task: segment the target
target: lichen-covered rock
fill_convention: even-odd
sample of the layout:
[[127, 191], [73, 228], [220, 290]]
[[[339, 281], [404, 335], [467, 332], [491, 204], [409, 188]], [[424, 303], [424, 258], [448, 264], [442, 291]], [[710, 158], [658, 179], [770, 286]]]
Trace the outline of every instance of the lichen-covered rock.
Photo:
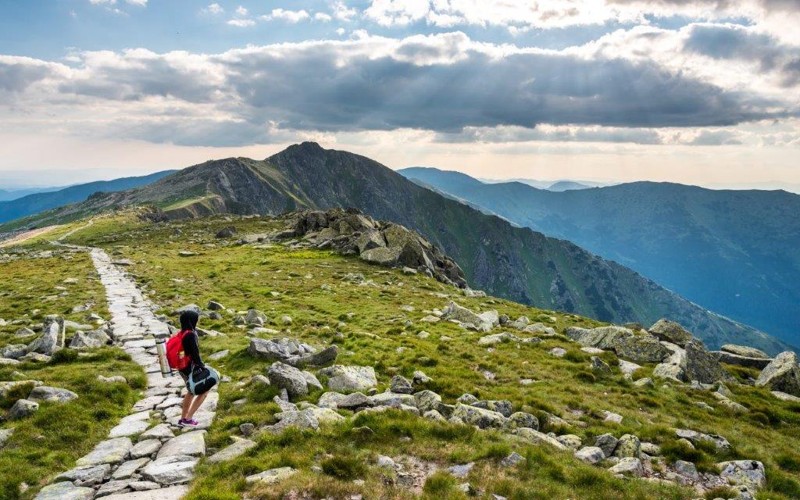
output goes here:
[[765, 468], [762, 462], [750, 460], [738, 460], [716, 464], [720, 469], [720, 477], [724, 478], [734, 485], [746, 487], [749, 492], [754, 493], [766, 485], [766, 475]]
[[497, 412], [469, 405], [457, 403], [450, 419], [457, 419], [464, 423], [477, 426], [482, 429], [489, 428], [503, 428], [506, 422], [506, 417]]
[[598, 447], [585, 447], [576, 451], [574, 455], [578, 459], [591, 464], [595, 464], [600, 462], [606, 458], [604, 453], [602, 449]]
[[631, 434], [626, 434], [620, 438], [612, 455], [621, 458], [629, 457], [640, 458], [640, 441], [638, 437]]
[[328, 377], [327, 385], [330, 390], [338, 392], [343, 392], [366, 391], [377, 386], [377, 381], [374, 368], [365, 366], [353, 366], [335, 365], [318, 371], [319, 375]]
[[28, 345], [29, 352], [42, 354], [47, 356], [51, 356], [58, 350], [64, 347], [64, 343], [62, 333], [64, 330], [64, 326], [63, 318], [51, 315], [46, 317], [44, 322], [42, 335]]
[[644, 469], [640, 459], [633, 457], [626, 457], [621, 459], [617, 464], [608, 469], [612, 474], [626, 475], [636, 477], [642, 477], [644, 474]]
[[661, 361], [669, 355], [669, 351], [659, 342], [657, 338], [644, 331], [635, 332], [627, 328], [616, 326], [609, 326], [591, 329], [573, 327], [567, 328], [566, 333], [568, 337], [586, 347], [593, 347], [615, 352], [619, 357], [638, 363], [656, 363]]
[[740, 356], [751, 358], [770, 359], [768, 355], [764, 351], [751, 347], [732, 344], [724, 344], [720, 349], [720, 351], [729, 353]]
[[731, 377], [723, 368], [717, 360], [705, 347], [701, 341], [697, 339], [693, 339], [685, 344], [686, 359], [685, 372], [685, 377], [690, 381], [694, 380], [708, 384], [731, 379]]
[[661, 319], [651, 326], [648, 331], [660, 340], [666, 341], [682, 347], [687, 343], [693, 339], [693, 335], [682, 327], [680, 324], [666, 319]]
[[39, 404], [33, 401], [30, 401], [26, 399], [19, 399], [14, 404], [9, 411], [7, 416], [9, 420], [17, 420], [28, 417], [36, 412], [39, 408]]
[[763, 369], [756, 382], [756, 386], [767, 387], [771, 390], [778, 391], [795, 396], [800, 396], [800, 366], [798, 366], [798, 359], [796, 353], [787, 351], [779, 354], [769, 365]]
[[301, 397], [309, 394], [308, 381], [303, 372], [296, 368], [287, 364], [278, 361], [272, 364], [268, 370], [267, 375], [272, 384], [281, 389], [285, 389], [291, 398]]
[[600, 448], [603, 452], [606, 457], [610, 457], [613, 453], [617, 446], [619, 440], [614, 436], [610, 434], [604, 434], [597, 437], [595, 441], [595, 446]]

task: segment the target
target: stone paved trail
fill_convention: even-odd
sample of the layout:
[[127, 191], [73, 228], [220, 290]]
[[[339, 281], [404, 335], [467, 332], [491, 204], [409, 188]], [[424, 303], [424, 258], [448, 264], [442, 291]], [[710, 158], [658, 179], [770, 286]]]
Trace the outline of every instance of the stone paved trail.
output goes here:
[[122, 265], [115, 264], [105, 252], [99, 249], [90, 249], [91, 257], [105, 287], [111, 319], [112, 337], [147, 373], [148, 385], [142, 399], [131, 408], [131, 413], [120, 421], [110, 432], [107, 440], [100, 443], [87, 455], [78, 460], [75, 468], [60, 475], [37, 495], [36, 500], [86, 500], [102, 497], [109, 500], [178, 500], [189, 490], [186, 485], [193, 477], [194, 469], [200, 458], [206, 453], [205, 432], [214, 418], [218, 397], [217, 391], [210, 393], [194, 418], [201, 424], [194, 428], [179, 428], [176, 424], [180, 417], [183, 383], [178, 375], [166, 378], [162, 377], [155, 352], [155, 338], [169, 335], [168, 326], [153, 315], [154, 305], [144, 297], [133, 281], [125, 273]]

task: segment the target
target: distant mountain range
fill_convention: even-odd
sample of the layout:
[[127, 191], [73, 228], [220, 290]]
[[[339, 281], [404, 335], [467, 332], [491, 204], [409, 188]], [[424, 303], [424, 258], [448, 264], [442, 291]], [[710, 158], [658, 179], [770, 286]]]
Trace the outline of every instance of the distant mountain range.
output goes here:
[[29, 188], [7, 189], [0, 189], [0, 202], [18, 199], [31, 194], [55, 191], [64, 188], [54, 187], [43, 187], [39, 188]]
[[98, 192], [110, 192], [126, 190], [152, 183], [174, 172], [174, 170], [167, 170], [144, 176], [123, 178], [107, 181], [99, 181], [67, 187], [53, 191], [37, 192], [9, 200], [0, 202], [0, 223], [35, 214], [69, 204], [86, 200], [91, 195]]
[[276, 214], [301, 208], [356, 207], [376, 218], [398, 222], [421, 233], [459, 263], [472, 286], [503, 297], [545, 308], [573, 312], [603, 320], [621, 323], [635, 321], [648, 325], [665, 316], [678, 321], [699, 335], [713, 348], [727, 342], [753, 345], [773, 353], [786, 349], [786, 345], [763, 333], [703, 309], [619, 264], [602, 259], [567, 241], [547, 237], [530, 229], [518, 227], [413, 183], [394, 171], [366, 157], [342, 151], [326, 150], [315, 143], [303, 143], [289, 148], [262, 161], [240, 158], [211, 161], [184, 169], [146, 186], [122, 192], [97, 194], [83, 202], [29, 218], [24, 224], [44, 225], [73, 219], [104, 210], [147, 203], [159, 207], [167, 218], [182, 218], [221, 213], [250, 214]]
[[715, 190], [669, 183], [638, 182], [607, 187], [564, 192], [543, 191], [521, 183], [486, 184], [464, 174], [430, 169], [411, 168], [400, 171], [405, 175], [509, 220], [554, 237], [567, 239], [597, 254], [627, 266], [705, 307], [768, 332], [790, 343], [800, 344], [800, 196], [782, 191], [737, 191]]

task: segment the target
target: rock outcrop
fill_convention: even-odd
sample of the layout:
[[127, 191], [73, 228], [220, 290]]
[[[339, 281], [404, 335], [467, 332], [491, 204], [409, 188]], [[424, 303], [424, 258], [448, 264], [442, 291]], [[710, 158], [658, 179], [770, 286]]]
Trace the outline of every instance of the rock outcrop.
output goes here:
[[291, 217], [291, 227], [275, 236], [278, 239], [301, 238], [301, 245], [335, 249], [346, 255], [357, 255], [363, 260], [377, 264], [392, 267], [405, 267], [421, 271], [443, 282], [463, 288], [467, 286], [465, 276], [459, 265], [419, 234], [400, 225], [389, 222], [377, 221], [355, 209], [333, 209], [326, 211], [299, 211]]
[[566, 330], [566, 336], [586, 347], [592, 347], [614, 351], [620, 357], [638, 363], [658, 363], [669, 356], [669, 351], [660, 343], [656, 337], [645, 331], [635, 332], [628, 328], [617, 326], [609, 326], [591, 329], [571, 327]]
[[800, 366], [798, 366], [798, 358], [796, 353], [787, 351], [779, 354], [776, 358], [765, 367], [756, 381], [756, 386], [765, 386], [774, 391], [778, 391], [795, 396], [800, 396]]

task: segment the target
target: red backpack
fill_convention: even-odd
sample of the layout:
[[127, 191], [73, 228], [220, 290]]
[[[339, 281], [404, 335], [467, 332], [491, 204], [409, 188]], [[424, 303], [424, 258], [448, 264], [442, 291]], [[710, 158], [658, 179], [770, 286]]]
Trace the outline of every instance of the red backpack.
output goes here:
[[173, 369], [178, 370], [183, 370], [189, 367], [191, 360], [183, 351], [183, 339], [185, 335], [193, 332], [190, 330], [182, 330], [166, 341], [166, 355], [169, 366]]

